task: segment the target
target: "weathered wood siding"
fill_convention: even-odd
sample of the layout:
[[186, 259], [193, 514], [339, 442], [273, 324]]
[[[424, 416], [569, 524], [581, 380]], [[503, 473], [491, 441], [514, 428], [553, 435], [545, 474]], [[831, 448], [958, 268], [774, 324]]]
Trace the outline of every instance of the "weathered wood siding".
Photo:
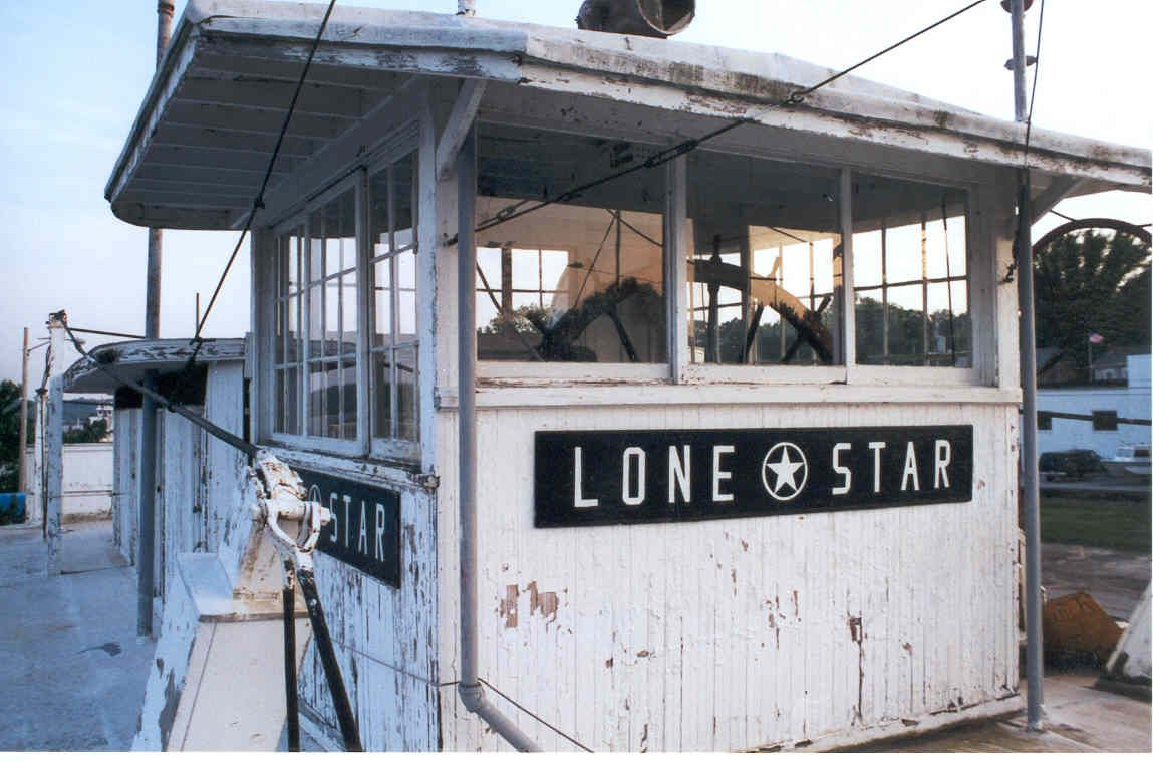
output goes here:
[[[436, 609], [438, 573], [435, 562], [435, 498], [407, 478], [407, 474], [380, 466], [369, 466], [320, 456], [278, 451], [288, 463], [401, 493], [401, 586], [397, 590], [323, 553], [314, 554], [319, 593], [365, 749], [376, 751], [435, 751], [439, 749], [437, 710], [438, 655]], [[340, 736], [325, 677], [313, 644], [308, 644], [300, 674], [300, 698], [303, 710], [336, 740]]]
[[112, 516], [114, 543], [117, 550], [129, 564], [135, 564], [136, 552], [138, 543], [137, 532], [139, 501], [139, 461], [140, 411], [136, 409], [119, 409], [114, 411], [114, 450]]
[[[1016, 472], [1017, 413], [1014, 405], [908, 404], [653, 406], [479, 410], [480, 675], [519, 703], [595, 750], [630, 751], [721, 750], [862, 738], [903, 729], [1017, 693]], [[532, 528], [533, 431], [540, 430], [832, 427], [973, 424], [975, 486], [971, 503], [687, 523], [542, 530]], [[451, 478], [439, 493], [442, 680], [456, 679], [458, 636], [456, 501]], [[445, 750], [509, 748], [462, 708], [454, 686], [441, 693]], [[490, 691], [489, 696], [547, 749], [572, 751], [575, 747]], [[456, 474], [455, 415], [442, 414], [439, 472]]]

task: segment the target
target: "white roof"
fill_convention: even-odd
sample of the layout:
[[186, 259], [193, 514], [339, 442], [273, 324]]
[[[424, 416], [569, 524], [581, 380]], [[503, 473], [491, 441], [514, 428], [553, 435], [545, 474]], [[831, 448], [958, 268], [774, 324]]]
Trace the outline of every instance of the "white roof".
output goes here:
[[[88, 353], [122, 379], [139, 384], [150, 370], [163, 373], [183, 370], [193, 353], [192, 339], [187, 338], [138, 340], [111, 343], [95, 346]], [[64, 372], [64, 391], [72, 393], [114, 393], [122, 384], [87, 357], [81, 357]], [[245, 339], [241, 338], [205, 339], [197, 357], [197, 364], [203, 364], [244, 360], [246, 355]]]
[[[1020, 165], [1025, 127], [849, 75], [806, 97], [801, 105], [782, 105], [790, 93], [830, 76], [830, 69], [783, 56], [681, 42], [430, 13], [357, 8], [338, 4], [328, 25], [273, 180], [273, 186], [346, 131], [398, 86], [398, 74], [484, 79], [525, 89], [604, 99], [712, 118], [750, 116], [770, 127], [1001, 166]], [[190, 0], [104, 192], [118, 217], [134, 223], [197, 228], [229, 228], [252, 201], [297, 77], [326, 5], [249, 0]], [[1043, 180], [1066, 176], [1083, 181], [1076, 192], [1150, 188], [1150, 151], [1033, 129], [1029, 162]]]

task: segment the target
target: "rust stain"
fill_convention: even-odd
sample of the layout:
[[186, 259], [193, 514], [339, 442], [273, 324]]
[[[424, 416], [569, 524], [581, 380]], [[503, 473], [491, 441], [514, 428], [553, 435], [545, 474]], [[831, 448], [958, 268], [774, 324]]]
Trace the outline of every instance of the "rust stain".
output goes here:
[[862, 634], [861, 629], [862, 621], [860, 616], [854, 617], [851, 616], [848, 620], [852, 642], [859, 644], [862, 642]]
[[605, 661], [605, 667], [611, 669], [614, 665], [614, 660], [612, 656]]
[[640, 753], [647, 753], [648, 725], [646, 722], [643, 727], [640, 742]]
[[637, 657], [642, 658], [646, 658], [651, 655], [650, 651], [646, 650], [642, 650], [637, 652]]
[[505, 624], [506, 628], [513, 628], [517, 627], [518, 621], [518, 606], [519, 590], [517, 585], [508, 585], [506, 588], [506, 594], [500, 603], [500, 614], [505, 620]]
[[539, 592], [536, 581], [531, 581], [527, 588], [530, 595], [530, 613], [536, 613], [539, 611], [542, 616], [546, 618], [546, 623], [554, 621], [559, 604], [558, 596], [556, 592], [548, 591]]
[[749, 545], [747, 541], [743, 540], [741, 540], [742, 549], [747, 552], [749, 549]]

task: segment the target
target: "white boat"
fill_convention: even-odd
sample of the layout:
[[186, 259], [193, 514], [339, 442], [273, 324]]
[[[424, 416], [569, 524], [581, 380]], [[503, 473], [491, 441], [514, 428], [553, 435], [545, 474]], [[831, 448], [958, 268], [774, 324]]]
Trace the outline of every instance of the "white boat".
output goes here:
[[1111, 475], [1125, 477], [1136, 477], [1149, 480], [1151, 472], [1150, 445], [1146, 444], [1128, 444], [1119, 446], [1115, 458], [1104, 462], [1105, 468]]

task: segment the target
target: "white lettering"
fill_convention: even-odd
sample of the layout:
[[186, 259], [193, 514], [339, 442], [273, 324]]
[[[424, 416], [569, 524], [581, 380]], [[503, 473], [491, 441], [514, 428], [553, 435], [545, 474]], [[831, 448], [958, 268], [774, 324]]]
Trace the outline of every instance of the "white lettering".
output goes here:
[[357, 550], [360, 552], [367, 552], [366, 516], [365, 511], [365, 504], [362, 499], [360, 509], [360, 524]]
[[887, 447], [886, 442], [878, 442], [874, 441], [869, 443], [868, 448], [873, 451], [874, 460], [873, 483], [873, 492], [878, 494], [881, 490], [881, 451]]
[[910, 440], [907, 445], [904, 468], [900, 487], [901, 491], [906, 491], [908, 480], [911, 475], [914, 492], [919, 490], [919, 479], [917, 469], [916, 457], [913, 443]]
[[589, 508], [598, 506], [600, 501], [596, 498], [584, 498], [582, 494], [582, 448], [578, 446], [574, 448], [574, 491], [573, 508]]
[[376, 502], [375, 507], [375, 524], [374, 528], [375, 542], [373, 555], [375, 559], [383, 561], [383, 545], [382, 536], [384, 529], [384, 508], [382, 504]]
[[337, 493], [330, 493], [328, 507], [331, 515], [332, 527], [332, 531], [330, 535], [330, 540], [336, 542], [338, 537], [337, 528], [340, 522], [338, 522], [335, 507], [338, 497]]
[[847, 452], [851, 450], [851, 443], [837, 443], [833, 449], [833, 471], [844, 478], [842, 486], [834, 486], [832, 490], [832, 495], [843, 495], [850, 492], [852, 481], [852, 474], [850, 470], [840, 464], [840, 456], [841, 452]]
[[950, 486], [946, 468], [951, 462], [951, 444], [946, 440], [936, 440], [935, 444], [934, 461], [934, 489], [939, 488], [941, 481], [947, 490]]
[[[635, 506], [644, 502], [646, 487], [646, 453], [640, 447], [627, 447], [622, 454], [622, 481], [621, 498], [624, 505]], [[631, 492], [632, 473], [633, 469], [631, 464], [635, 458], [637, 464], [636, 468], [637, 476], [637, 489], [635, 493]]]
[[347, 495], [341, 495], [344, 506], [344, 540], [343, 545], [348, 548], [348, 525], [349, 509], [351, 501], [351, 496]]
[[669, 446], [668, 451], [668, 503], [672, 505], [675, 501], [675, 491], [679, 488], [683, 502], [691, 502], [690, 458], [691, 452], [690, 446], [686, 445], [682, 447], [682, 455], [678, 456], [675, 446]]
[[712, 502], [730, 502], [734, 500], [734, 496], [730, 493], [721, 493], [721, 482], [729, 480], [732, 476], [731, 472], [720, 470], [721, 455], [734, 453], [735, 447], [727, 445], [717, 445], [712, 448]]

